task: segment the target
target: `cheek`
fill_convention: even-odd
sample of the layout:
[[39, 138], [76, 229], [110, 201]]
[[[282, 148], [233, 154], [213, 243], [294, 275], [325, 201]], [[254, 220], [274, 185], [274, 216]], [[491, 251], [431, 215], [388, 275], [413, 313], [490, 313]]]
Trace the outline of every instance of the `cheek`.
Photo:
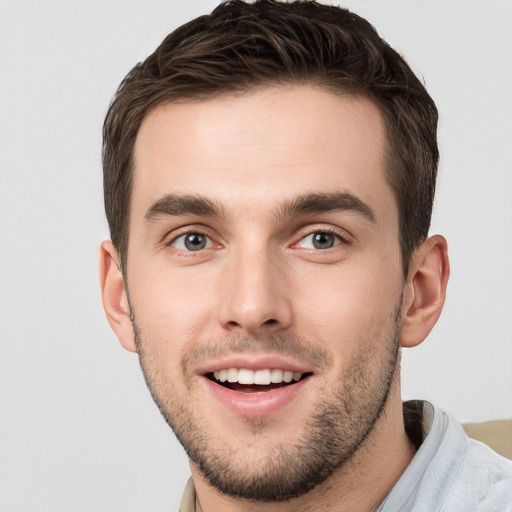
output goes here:
[[194, 341], [207, 335], [208, 325], [211, 325], [214, 311], [212, 285], [208, 280], [184, 269], [172, 272], [168, 269], [162, 269], [152, 268], [147, 271], [141, 266], [138, 270], [132, 273], [130, 281], [130, 293], [132, 300], [132, 305], [141, 335], [144, 341], [162, 354], [172, 352], [173, 357], [182, 357]]
[[401, 272], [399, 264], [391, 266], [379, 258], [369, 264], [359, 261], [357, 265], [326, 269], [311, 277], [309, 284], [297, 286], [294, 303], [296, 306], [295, 317], [300, 323], [300, 330], [326, 344], [330, 344], [337, 350], [342, 346], [350, 350], [349, 346], [358, 346], [365, 341], [370, 342], [374, 336], [394, 326], [394, 316], [401, 297]]

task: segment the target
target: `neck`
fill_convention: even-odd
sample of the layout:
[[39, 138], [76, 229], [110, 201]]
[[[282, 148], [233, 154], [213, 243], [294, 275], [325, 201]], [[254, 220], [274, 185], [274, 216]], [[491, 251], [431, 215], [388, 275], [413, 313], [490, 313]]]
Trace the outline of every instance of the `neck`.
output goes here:
[[318, 511], [355, 512], [373, 512], [388, 494], [412, 460], [415, 450], [405, 433], [399, 388], [396, 384], [391, 390], [386, 407], [376, 423], [374, 428], [365, 441], [348, 461], [328, 478], [305, 495], [284, 502], [270, 503], [255, 502], [224, 496], [208, 484], [192, 464], [191, 468], [197, 494], [196, 505], [197, 512], [212, 512], [218, 510], [229, 512], [314, 512]]

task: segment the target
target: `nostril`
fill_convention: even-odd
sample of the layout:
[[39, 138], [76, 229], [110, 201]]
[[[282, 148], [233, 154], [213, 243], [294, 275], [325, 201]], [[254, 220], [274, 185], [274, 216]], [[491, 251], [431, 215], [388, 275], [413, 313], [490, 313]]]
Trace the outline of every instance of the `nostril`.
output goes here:
[[275, 328], [281, 325], [281, 321], [274, 318], [270, 318], [261, 322], [257, 321], [252, 322], [250, 318], [246, 321], [229, 320], [226, 325], [229, 329], [245, 329], [249, 331], [253, 331], [262, 328]]

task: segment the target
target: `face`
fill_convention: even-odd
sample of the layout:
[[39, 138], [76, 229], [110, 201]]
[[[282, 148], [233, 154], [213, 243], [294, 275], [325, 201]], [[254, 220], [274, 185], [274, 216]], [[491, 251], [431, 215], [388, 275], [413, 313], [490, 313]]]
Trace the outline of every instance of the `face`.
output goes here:
[[400, 308], [403, 284], [398, 237], [398, 214], [393, 194], [384, 176], [385, 131], [378, 109], [368, 100], [307, 87], [261, 89], [244, 95], [158, 107], [145, 118], [136, 141], [126, 278], [138, 350], [146, 381], [158, 406], [189, 454], [193, 469], [225, 494], [265, 501], [277, 501], [300, 495], [346, 464], [372, 434], [396, 380]]

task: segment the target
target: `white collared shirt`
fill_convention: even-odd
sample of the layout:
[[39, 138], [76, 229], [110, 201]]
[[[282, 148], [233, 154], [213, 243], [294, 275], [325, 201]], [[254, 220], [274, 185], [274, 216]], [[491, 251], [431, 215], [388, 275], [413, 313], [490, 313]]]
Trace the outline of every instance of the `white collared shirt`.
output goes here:
[[512, 512], [512, 461], [500, 456], [485, 445], [468, 437], [458, 422], [428, 402], [419, 402], [423, 407], [421, 422], [424, 435], [423, 441], [411, 463], [376, 512]]

